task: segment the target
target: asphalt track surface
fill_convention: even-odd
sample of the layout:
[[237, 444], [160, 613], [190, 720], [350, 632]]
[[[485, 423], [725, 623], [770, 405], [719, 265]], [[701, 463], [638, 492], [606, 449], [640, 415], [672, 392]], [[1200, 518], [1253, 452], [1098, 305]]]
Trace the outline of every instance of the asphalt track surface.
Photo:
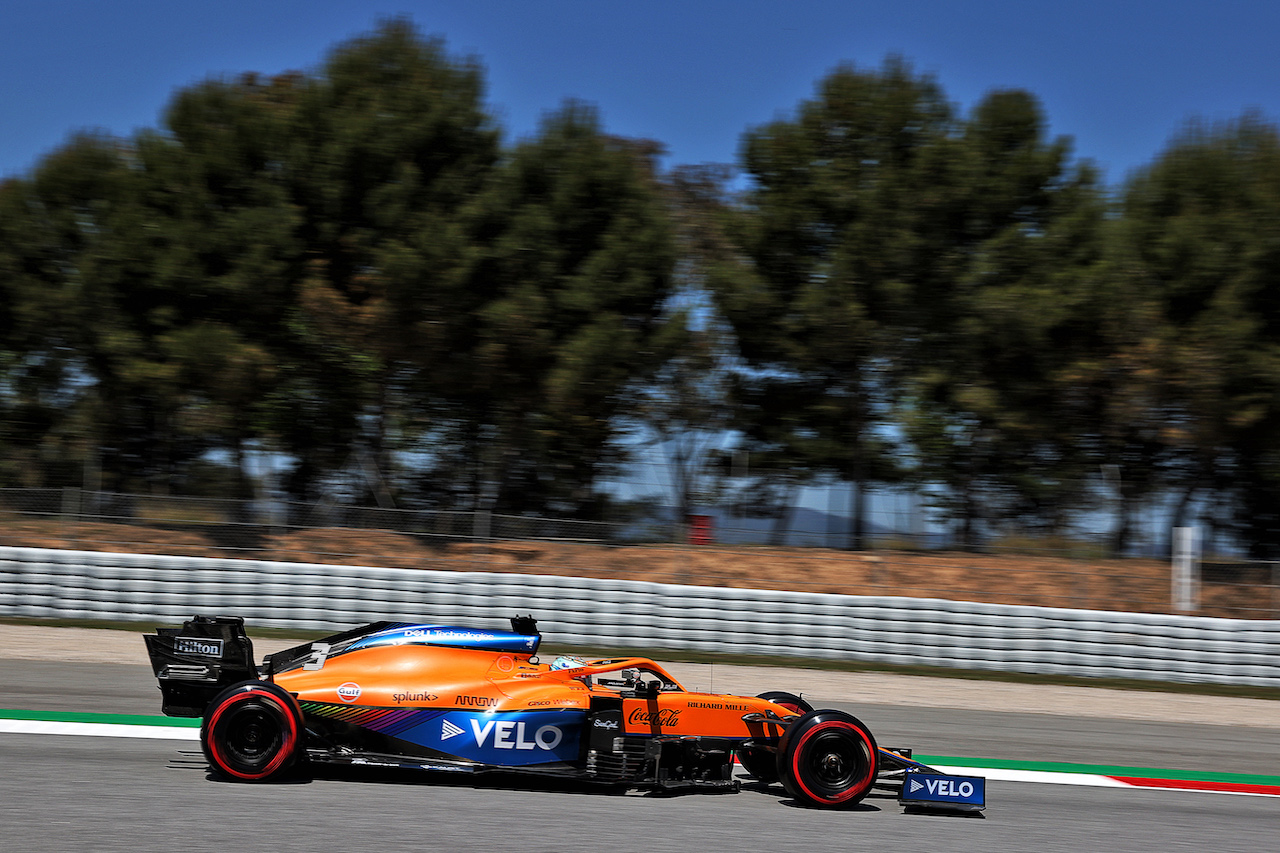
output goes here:
[[[322, 776], [285, 784], [251, 785], [213, 781], [199, 761], [182, 761], [179, 750], [196, 750], [194, 742], [0, 733], [0, 851], [402, 850], [517, 851], [779, 851], [921, 849], [956, 851], [1261, 851], [1278, 849], [1280, 802], [1277, 798], [989, 781], [985, 817], [907, 815], [892, 798], [870, 798], [852, 812], [832, 812], [796, 807], [779, 787], [764, 789], [747, 784], [739, 795], [623, 795], [509, 779], [480, 780], [370, 771]], [[862, 717], [886, 746], [911, 746], [927, 754], [1276, 774], [1280, 769], [1280, 729], [1136, 721], [827, 702]], [[155, 715], [159, 696], [147, 666], [0, 659], [1, 708]]]

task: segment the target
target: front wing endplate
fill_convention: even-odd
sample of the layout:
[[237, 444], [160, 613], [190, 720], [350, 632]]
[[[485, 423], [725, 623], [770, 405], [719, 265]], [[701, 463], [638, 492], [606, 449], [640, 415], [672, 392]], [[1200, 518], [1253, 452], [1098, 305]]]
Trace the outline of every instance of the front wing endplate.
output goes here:
[[911, 770], [904, 775], [899, 801], [905, 807], [967, 811], [982, 811], [985, 807], [985, 778], [924, 772]]

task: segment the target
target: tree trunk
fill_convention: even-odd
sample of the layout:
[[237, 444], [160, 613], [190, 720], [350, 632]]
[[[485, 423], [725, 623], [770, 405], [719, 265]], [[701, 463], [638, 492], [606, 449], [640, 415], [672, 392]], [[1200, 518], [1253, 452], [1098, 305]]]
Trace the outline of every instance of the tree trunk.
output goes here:
[[789, 532], [790, 523], [793, 512], [794, 497], [796, 490], [788, 489], [784, 494], [784, 498], [779, 507], [768, 541], [768, 546], [779, 547], [785, 545], [787, 533]]
[[851, 483], [852, 493], [851, 493], [849, 550], [858, 551], [865, 550], [866, 540], [866, 505], [865, 482], [860, 479]]
[[1132, 502], [1121, 489], [1120, 499], [1118, 503], [1116, 523], [1112, 536], [1110, 551], [1112, 557], [1117, 559], [1123, 557], [1130, 541], [1131, 529]]
[[976, 503], [970, 491], [964, 491], [961, 502], [961, 519], [959, 548], [963, 551], [973, 551], [976, 547], [975, 522], [978, 514]]

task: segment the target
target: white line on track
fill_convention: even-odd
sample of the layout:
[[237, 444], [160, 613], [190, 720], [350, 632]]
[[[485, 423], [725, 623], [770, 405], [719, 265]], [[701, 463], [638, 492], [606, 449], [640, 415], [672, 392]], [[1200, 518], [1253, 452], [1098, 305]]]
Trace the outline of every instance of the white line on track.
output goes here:
[[[194, 741], [199, 740], [199, 729], [192, 727], [159, 726], [143, 725], [0, 719], [0, 733], [86, 736]], [[977, 776], [996, 781], [1118, 788], [1133, 788], [1140, 787], [1104, 775], [946, 765], [932, 765], [942, 772], [958, 775]], [[1273, 796], [1266, 794], [1231, 791], [1205, 791], [1205, 793], [1226, 793], [1248, 796]]]
[[199, 728], [185, 727], [94, 723], [61, 722], [51, 721], [0, 719], [0, 732], [31, 734], [66, 735], [177, 740], [199, 740]]
[[1022, 770], [998, 768], [980, 768], [946, 765], [930, 765], [943, 772], [958, 775], [982, 776], [988, 780], [1115, 788], [1155, 791], [1159, 790], [1230, 795], [1276, 797], [1274, 793], [1197, 788], [1194, 782], [1189, 782], [1186, 787], [1138, 785], [1103, 775], [1080, 773]]
[[930, 765], [943, 772], [951, 774], [984, 777], [989, 780], [1100, 787], [1129, 788], [1134, 786], [1107, 776], [1094, 774], [1023, 770], [996, 768], [981, 768], [945, 765]]

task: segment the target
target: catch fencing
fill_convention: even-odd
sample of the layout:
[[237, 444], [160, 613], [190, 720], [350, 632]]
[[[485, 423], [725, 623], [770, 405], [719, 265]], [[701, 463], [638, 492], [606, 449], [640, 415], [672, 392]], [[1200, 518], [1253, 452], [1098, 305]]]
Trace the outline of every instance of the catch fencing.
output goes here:
[[[1255, 620], [1280, 619], [1280, 564], [1234, 561], [1211, 550], [1191, 599], [1171, 594], [1169, 561], [1148, 557], [1110, 558], [1105, 546], [1086, 540], [1006, 538], [975, 551], [949, 552], [908, 537], [871, 538], [865, 551], [823, 546], [822, 539], [805, 542], [804, 547], [751, 544], [752, 530], [727, 526], [723, 519], [704, 529], [709, 545], [692, 537], [688, 544], [667, 525], [665, 538], [641, 525], [508, 515], [478, 511], [417, 510], [110, 493], [67, 489], [0, 489], [0, 546], [112, 552], [162, 553], [181, 556], [442, 570], [621, 577], [684, 585], [780, 588], [822, 593], [929, 598], [962, 598], [1008, 605], [1181, 613]], [[843, 546], [846, 536], [825, 537]]]
[[250, 626], [326, 631], [382, 619], [498, 627], [515, 614], [533, 614], [552, 643], [600, 648], [628, 648], [855, 661], [1059, 675], [1280, 687], [1280, 622], [1153, 614], [1123, 613], [884, 596], [864, 596], [693, 586], [613, 579], [312, 564], [0, 547], [0, 616], [177, 623], [195, 613], [241, 615]]

